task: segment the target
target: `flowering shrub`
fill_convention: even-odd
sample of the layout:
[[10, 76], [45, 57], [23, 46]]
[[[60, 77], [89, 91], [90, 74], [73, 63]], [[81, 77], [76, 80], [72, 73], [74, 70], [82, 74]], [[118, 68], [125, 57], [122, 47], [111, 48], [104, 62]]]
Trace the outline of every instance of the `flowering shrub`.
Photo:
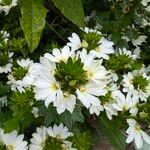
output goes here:
[[102, 132], [116, 150], [123, 150], [128, 149], [128, 143], [134, 142], [135, 149], [142, 149], [146, 146], [150, 147], [150, 136], [148, 131], [150, 126], [150, 66], [148, 60], [150, 55], [148, 46], [150, 27], [149, 19], [150, 5], [149, 0], [119, 0], [102, 0], [102, 2], [95, 0], [84, 1], [84, 0], [69, 1], [49, 0], [0, 0], [0, 29], [1, 27], [0, 36], [0, 149], [7, 150], [88, 150], [94, 147], [98, 142]]

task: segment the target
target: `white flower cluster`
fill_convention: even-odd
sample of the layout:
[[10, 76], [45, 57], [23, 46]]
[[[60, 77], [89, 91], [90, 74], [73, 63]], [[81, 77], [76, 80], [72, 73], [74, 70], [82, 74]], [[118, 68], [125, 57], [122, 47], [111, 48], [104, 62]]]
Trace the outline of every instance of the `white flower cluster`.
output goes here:
[[13, 131], [10, 133], [6, 133], [6, 135], [2, 129], [0, 129], [0, 148], [8, 150], [26, 150], [28, 149], [27, 144], [27, 142], [25, 141], [23, 141], [24, 136], [23, 134], [21, 135], [17, 135], [17, 131]]
[[[58, 141], [61, 150], [77, 150], [74, 148], [72, 148], [72, 144], [71, 142], [67, 140], [65, 140], [69, 137], [74, 135], [72, 133], [68, 131], [68, 128], [63, 126], [63, 124], [58, 125], [60, 126], [55, 125], [52, 127], [47, 127], [49, 128], [44, 127], [38, 128], [36, 130], [37, 132], [32, 134], [33, 138], [31, 139], [31, 143], [29, 147], [31, 147], [28, 149], [33, 150], [43, 150], [45, 148], [50, 149], [52, 148], [51, 146], [53, 143], [51, 142], [55, 142], [57, 143]], [[48, 145], [49, 143], [50, 145], [50, 147], [48, 147]], [[53, 147], [53, 148], [57, 148], [55, 147]]]
[[[120, 74], [114, 70], [109, 70], [107, 67], [107, 63], [112, 59], [110, 55], [124, 59], [130, 60], [134, 62], [140, 58], [140, 51], [138, 47], [132, 52], [124, 48], [114, 52], [113, 42], [109, 41], [98, 31], [87, 28], [83, 29], [84, 36], [81, 38], [74, 32], [69, 39], [69, 43], [61, 49], [53, 49], [52, 53], [45, 53], [40, 59], [40, 63], [34, 63], [32, 60], [28, 59], [17, 60], [18, 68], [13, 68], [11, 72], [8, 76], [9, 81], [7, 83], [11, 86], [11, 90], [14, 91], [25, 92], [26, 88], [33, 87], [36, 101], [44, 101], [46, 107], [49, 107], [50, 104], [55, 107], [58, 114], [61, 114], [67, 110], [71, 113], [73, 113], [76, 106], [80, 104], [81, 105], [89, 110], [90, 114], [95, 114], [99, 116], [101, 111], [105, 111], [107, 116], [110, 120], [114, 117], [124, 113], [128, 113], [127, 123], [129, 124], [129, 128], [126, 133], [128, 134], [127, 143], [128, 143], [134, 140], [139, 149], [142, 145], [143, 140], [150, 144], [148, 135], [146, 135], [137, 122], [131, 118], [137, 116], [139, 111], [138, 106], [146, 104], [150, 95], [150, 80], [148, 68], [143, 67], [137, 70], [133, 70], [130, 62], [123, 68], [128, 69]], [[64, 148], [67, 145], [71, 150], [71, 142], [65, 141], [62, 134], [56, 136], [56, 129], [59, 128], [63, 131], [63, 127], [62, 123], [58, 128], [55, 124], [53, 128], [47, 128], [43, 127], [37, 129], [37, 133], [33, 134], [32, 144], [30, 146], [31, 149], [42, 149], [45, 142], [48, 137], [60, 137], [63, 141]], [[35, 107], [31, 110], [35, 117], [38, 117], [38, 107]], [[64, 134], [69, 131], [65, 129]], [[129, 67], [131, 71], [128, 71]]]
[[12, 0], [10, 4], [6, 4], [4, 0], [0, 0], [0, 13], [4, 11], [6, 15], [8, 14], [11, 8], [16, 6], [17, 4], [17, 0]]
[[[34, 64], [32, 60], [28, 59], [20, 59], [22, 60], [17, 60], [17, 63], [19, 67], [17, 68], [8, 75], [8, 80], [10, 80], [6, 83], [9, 84], [11, 86], [11, 90], [14, 91], [19, 91], [20, 93], [25, 92], [25, 88], [30, 88], [34, 81], [34, 79], [36, 75], [36, 73], [35, 68], [36, 64]], [[24, 76], [20, 76], [19, 74], [21, 72], [23, 71], [26, 72], [22, 75]], [[15, 74], [16, 74], [15, 72], [19, 73], [16, 76]]]
[[[9, 52], [3, 51], [5, 52], [0, 51], [0, 73], [7, 73], [11, 72], [12, 64], [13, 60], [12, 57], [14, 54], [13, 52]], [[0, 36], [2, 37], [1, 41], [2, 40], [0, 43], [0, 48], [3, 48], [3, 44], [6, 45], [9, 39], [10, 34], [3, 30], [1, 30], [0, 32]], [[3, 60], [4, 57], [6, 60]]]
[[23, 134], [19, 135], [17, 135], [17, 131], [13, 131], [9, 133], [4, 133], [3, 129], [0, 129], [0, 149], [13, 150], [43, 150], [47, 148], [48, 149], [53, 149], [57, 148], [54, 146], [59, 146], [58, 148], [62, 150], [77, 150], [74, 148], [72, 148], [72, 142], [68, 141], [67, 138], [74, 135], [70, 132], [69, 132], [67, 127], [66, 127], [61, 123], [59, 126], [55, 125], [52, 127], [47, 128], [45, 127], [37, 128], [36, 130], [37, 132], [32, 134], [31, 142], [29, 146], [27, 142], [22, 139], [24, 139], [24, 135]]
[[5, 53], [1, 53], [0, 51], [0, 55], [3, 55], [1, 57], [5, 55], [8, 57], [8, 61], [7, 64], [1, 65], [0, 66], [0, 73], [7, 73], [11, 72], [12, 66], [12, 60], [13, 62], [12, 57], [14, 53], [13, 52]]

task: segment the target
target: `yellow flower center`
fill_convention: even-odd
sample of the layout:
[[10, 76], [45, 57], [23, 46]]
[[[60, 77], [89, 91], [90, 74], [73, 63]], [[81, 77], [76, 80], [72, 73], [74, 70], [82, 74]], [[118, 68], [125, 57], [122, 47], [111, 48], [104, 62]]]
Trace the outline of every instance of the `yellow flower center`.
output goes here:
[[140, 125], [138, 124], [136, 124], [135, 127], [136, 132], [139, 132], [141, 129]]
[[50, 85], [50, 88], [54, 90], [54, 91], [58, 90], [60, 86], [59, 85], [58, 83], [54, 83]]
[[79, 90], [82, 92], [86, 91], [86, 88], [82, 86], [81, 87], [80, 85]]
[[12, 145], [8, 145], [7, 148], [7, 150], [14, 150], [14, 146]]
[[95, 48], [96, 53], [97, 52], [100, 52], [102, 50], [101, 46], [99, 46]]
[[88, 78], [93, 78], [94, 77], [94, 73], [92, 71], [88, 71], [87, 74]]
[[88, 46], [88, 44], [84, 39], [81, 44], [83, 47], [87, 48]]

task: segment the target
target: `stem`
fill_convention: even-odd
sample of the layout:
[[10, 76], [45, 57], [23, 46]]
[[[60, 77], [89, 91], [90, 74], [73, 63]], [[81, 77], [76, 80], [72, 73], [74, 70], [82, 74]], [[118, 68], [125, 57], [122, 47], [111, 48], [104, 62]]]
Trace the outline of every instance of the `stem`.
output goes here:
[[66, 43], [68, 42], [54, 29], [51, 24], [49, 24], [46, 20], [46, 23], [52, 31], [54, 31], [57, 36], [63, 41]]

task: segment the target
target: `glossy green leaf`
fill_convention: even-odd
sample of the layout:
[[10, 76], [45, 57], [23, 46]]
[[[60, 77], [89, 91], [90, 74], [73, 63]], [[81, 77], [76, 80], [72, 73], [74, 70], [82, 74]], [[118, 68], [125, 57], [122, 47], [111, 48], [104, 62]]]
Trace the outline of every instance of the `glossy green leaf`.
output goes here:
[[107, 137], [109, 141], [116, 150], [125, 150], [126, 144], [126, 139], [125, 135], [122, 134], [121, 131], [116, 128], [111, 121], [101, 115], [99, 121], [99, 128], [100, 132], [102, 132]]
[[84, 14], [83, 10], [82, 1], [80, 0], [52, 0], [55, 6], [60, 10], [63, 15], [75, 24], [80, 27], [84, 27]]
[[20, 0], [21, 10], [22, 17], [21, 20], [21, 25], [24, 32], [25, 37], [27, 41], [30, 51], [33, 52], [37, 47], [39, 43], [43, 28], [44, 28], [45, 24], [45, 20], [47, 12], [46, 7], [45, 9], [43, 0]]

